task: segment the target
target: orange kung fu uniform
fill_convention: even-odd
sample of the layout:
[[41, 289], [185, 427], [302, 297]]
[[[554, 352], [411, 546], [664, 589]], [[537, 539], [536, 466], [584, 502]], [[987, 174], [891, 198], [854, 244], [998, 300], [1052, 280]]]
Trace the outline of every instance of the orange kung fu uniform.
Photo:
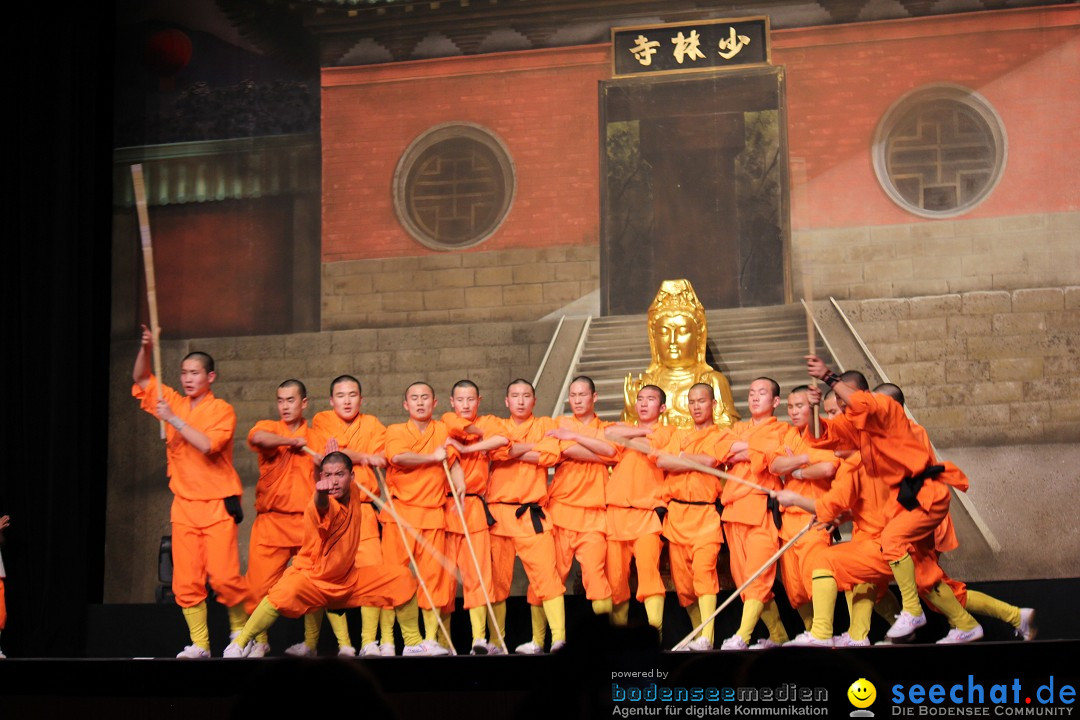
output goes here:
[[281, 576], [290, 560], [300, 549], [303, 539], [303, 513], [314, 491], [313, 460], [302, 448], [286, 446], [263, 448], [254, 444], [251, 439], [257, 432], [265, 432], [287, 438], [303, 438], [310, 445], [324, 446], [325, 442], [304, 420], [296, 430], [291, 430], [287, 424], [279, 420], [264, 420], [257, 422], [248, 435], [249, 447], [257, 453], [260, 475], [256, 485], [255, 518], [250, 537], [247, 579], [249, 596], [245, 609], [250, 614], [271, 587]]
[[[230, 608], [247, 600], [247, 589], [240, 572], [237, 524], [225, 509], [224, 498], [242, 494], [241, 481], [232, 464], [233, 442], [236, 423], [235, 413], [231, 405], [208, 390], [193, 409], [189, 398], [162, 384], [162, 395], [175, 415], [205, 435], [210, 440], [210, 451], [205, 455], [185, 440], [173, 426], [166, 423], [167, 461], [170, 489], [174, 496], [170, 514], [172, 526], [173, 590], [177, 604], [182, 607], [194, 607], [207, 599], [206, 584], [208, 578], [219, 602]], [[131, 392], [145, 411], [156, 416], [158, 379], [151, 375], [145, 390], [135, 383]]]
[[[777, 551], [779, 544], [779, 530], [774, 512], [768, 507], [768, 497], [756, 489], [734, 482], [726, 482], [722, 496], [724, 530], [728, 544], [732, 577], [736, 585], [740, 586]], [[735, 441], [742, 440], [748, 443], [750, 460], [736, 463], [730, 467], [729, 473], [773, 490], [780, 490], [780, 480], [768, 470], [768, 456], [782, 446], [789, 426], [771, 415], [761, 422], [741, 421], [736, 423], [716, 450], [721, 456], [726, 455]], [[743, 601], [751, 599], [767, 604], [773, 599], [772, 587], [775, 579], [774, 563], [740, 594]]]
[[[695, 603], [699, 597], [719, 593], [719, 583], [716, 568], [717, 558], [722, 542], [721, 518], [718, 503], [723, 487], [721, 481], [715, 476], [697, 471], [667, 471], [664, 484], [663, 498], [669, 506], [663, 524], [663, 536], [669, 541], [669, 555], [672, 578], [681, 606], [687, 607]], [[672, 435], [665, 452], [678, 456], [681, 452], [717, 456], [716, 445], [729, 431], [713, 425], [703, 429], [678, 429]]]
[[[657, 509], [666, 507], [664, 496], [664, 472], [647, 456], [630, 448], [619, 446], [616, 450], [617, 464], [613, 467], [605, 489], [606, 498], [607, 546], [606, 571], [612, 591], [612, 603], [618, 606], [630, 599], [629, 576], [631, 558], [635, 559], [638, 582], [636, 598], [640, 603], [650, 596], [663, 596], [666, 591], [659, 569], [662, 541], [660, 536], [663, 528]], [[654, 449], [667, 447], [675, 431], [674, 427], [657, 425], [645, 439]]]
[[[382, 551], [385, 563], [409, 567], [409, 551], [414, 555], [419, 575], [431, 596], [430, 601], [425, 592], [417, 600], [422, 609], [442, 609], [449, 604], [449, 576], [440, 563], [445, 552], [445, 501], [447, 490], [446, 473], [441, 463], [410, 467], [393, 463], [394, 457], [406, 453], [429, 455], [444, 446], [449, 435], [445, 424], [436, 420], [429, 421], [422, 432], [412, 419], [404, 423], [390, 425], [386, 431], [385, 453], [389, 461], [386, 482], [390, 497], [389, 503], [404, 522], [415, 530], [421, 540], [404, 528], [400, 529], [385, 507], [379, 515], [383, 524]], [[456, 452], [451, 446], [448, 450], [448, 464], [456, 461]], [[408, 545], [403, 545], [402, 532]]]
[[[544, 436], [555, 427], [554, 420], [546, 417], [531, 417], [520, 424], [513, 419], [505, 420], [499, 433], [510, 440], [510, 444], [493, 451], [487, 498], [490, 511], [496, 522], [490, 527], [492, 550], [492, 603], [505, 601], [510, 593], [515, 555], [520, 557], [534, 596], [543, 601], [563, 596], [565, 588], [556, 571], [555, 547], [551, 531], [551, 520], [542, 509], [547, 497], [547, 468], [556, 464], [560, 456], [560, 445], [557, 439]], [[540, 454], [540, 462], [536, 464], [508, 457], [514, 443], [535, 443], [534, 450]]]
[[944, 472], [935, 477], [926, 477], [916, 496], [914, 505], [910, 511], [899, 504], [898, 497], [904, 481], [918, 475], [934, 464], [934, 457], [923, 440], [913, 432], [902, 406], [891, 398], [864, 391], [855, 391], [843, 415], [823, 423], [822, 438], [807, 441], [818, 447], [832, 447], [837, 443], [858, 448], [867, 472], [873, 478], [888, 485], [893, 500], [888, 507], [889, 522], [881, 535], [881, 551], [887, 561], [897, 561], [907, 554], [916, 555], [920, 541], [933, 537], [936, 529], [946, 517], [951, 497], [949, 484], [966, 490], [968, 480], [952, 463], [946, 463]]
[[406, 568], [391, 565], [355, 566], [356, 549], [363, 534], [362, 524], [356, 521], [367, 505], [353, 486], [347, 505], [340, 503], [332, 497], [328, 498], [329, 508], [321, 518], [313, 498], [304, 512], [304, 536], [302, 548], [282, 577], [269, 591], [267, 599], [283, 615], [294, 618], [320, 608], [341, 609], [360, 606], [397, 607], [409, 601], [416, 592], [416, 582]]
[[[579, 563], [587, 599], [591, 601], [609, 598], [612, 594], [605, 571], [605, 563], [607, 552], [605, 486], [609, 473], [608, 463], [562, 459], [556, 467], [545, 508], [551, 519], [556, 555], [556, 568], [564, 587], [575, 556]], [[571, 415], [556, 419], [557, 425], [589, 437], [603, 439], [604, 429], [613, 423], [601, 421], [596, 415], [587, 423], [582, 423]], [[561, 441], [560, 451], [576, 445], [576, 441]], [[530, 604], [539, 605], [539, 600], [530, 593]]]
[[[485, 606], [484, 588], [492, 588], [491, 567], [491, 544], [485, 495], [489, 478], [489, 453], [481, 452], [460, 455], [457, 459], [463, 471], [465, 490], [463, 513], [477, 562], [474, 563], [465, 539], [463, 526], [452, 495], [448, 491], [445, 507], [446, 541], [446, 555], [461, 572], [464, 609]], [[479, 436], [471, 435], [464, 428], [474, 423], [483, 433], [485, 439], [503, 432], [503, 421], [493, 416], [482, 416], [471, 422], [452, 413], [445, 413], [442, 418], [452, 437], [466, 444], [479, 441]], [[449, 602], [443, 610], [450, 613], [453, 609], [456, 592], [456, 579], [450, 574]], [[476, 564], [480, 565], [480, 575], [477, 574]]]
[[[318, 412], [312, 419], [312, 427], [327, 439], [332, 437], [337, 440], [339, 448], [367, 454], [383, 453], [386, 429], [373, 415], [359, 414], [350, 423], [344, 422], [333, 410]], [[374, 565], [382, 562], [382, 554], [379, 527], [376, 510], [371, 500], [366, 494], [359, 492], [360, 500], [366, 504], [360, 516], [362, 528], [361, 538], [357, 548], [356, 565]], [[374, 495], [380, 494], [377, 478], [370, 467], [354, 465], [355, 478], [357, 483]], [[325, 444], [321, 447], [313, 449], [324, 453]]]
[[[781, 556], [779, 563], [782, 582], [791, 605], [794, 609], [811, 601], [810, 587], [804, 576], [805, 562], [815, 548], [827, 546], [831, 543], [831, 533], [825, 526], [818, 526], [805, 534]], [[782, 445], [766, 452], [765, 461], [767, 467], [777, 458], [786, 455], [787, 448], [795, 455], [808, 454], [810, 465], [826, 462], [837, 468], [841, 460], [832, 452], [809, 447], [803, 439], [803, 433], [790, 425]], [[795, 505], [783, 509], [780, 542], [786, 543], [796, 536], [811, 519], [811, 514]], [[808, 480], [795, 478], [790, 475], [784, 480], [784, 487], [816, 501], [829, 489], [830, 480]]]

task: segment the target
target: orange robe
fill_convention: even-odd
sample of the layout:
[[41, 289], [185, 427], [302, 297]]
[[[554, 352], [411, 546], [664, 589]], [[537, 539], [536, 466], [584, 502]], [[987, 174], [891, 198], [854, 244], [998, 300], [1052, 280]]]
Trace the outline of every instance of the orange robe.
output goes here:
[[[804, 572], [806, 559], [819, 547], [831, 545], [831, 530], [819, 525], [804, 535], [781, 556], [779, 563], [781, 578], [788, 600], [794, 609], [810, 601], [810, 586], [806, 581]], [[789, 426], [782, 445], [766, 452], [765, 461], [767, 467], [776, 459], [787, 454], [787, 448], [795, 455], [808, 454], [810, 465], [826, 462], [837, 468], [841, 460], [831, 452], [810, 447], [805, 443], [803, 435], [797, 428]], [[811, 514], [795, 505], [783, 509], [780, 542], [786, 543], [798, 534], [812, 518]], [[831, 481], [798, 479], [788, 475], [784, 481], [784, 487], [810, 499], [818, 499], [828, 490]]]
[[319, 608], [342, 609], [361, 606], [396, 607], [409, 601], [416, 592], [416, 582], [407, 569], [393, 565], [356, 566], [355, 561], [358, 546], [364, 529], [356, 519], [367, 505], [354, 486], [346, 505], [330, 497], [327, 512], [321, 517], [312, 498], [304, 513], [304, 540], [300, 551], [282, 577], [270, 590], [267, 596], [271, 604], [286, 617], [298, 617]]
[[[773, 513], [768, 510], [768, 497], [756, 489], [734, 482], [726, 482], [722, 497], [724, 530], [728, 544], [732, 577], [736, 585], [740, 586], [775, 554], [779, 546], [779, 533]], [[760, 422], [738, 421], [718, 449], [722, 454], [726, 454], [734, 440], [745, 440], [749, 446], [749, 461], [737, 462], [730, 467], [729, 473], [773, 490], [781, 489], [779, 478], [771, 473], [768, 468], [770, 454], [782, 448], [789, 425], [771, 416]], [[776, 565], [772, 564], [741, 593], [742, 600], [755, 599], [767, 604], [773, 597], [772, 587], [775, 580]]]
[[[175, 415], [208, 437], [211, 447], [206, 455], [187, 442], [172, 425], [166, 424], [166, 449], [169, 487], [174, 496], [170, 514], [172, 526], [173, 590], [177, 604], [183, 607], [192, 607], [206, 600], [206, 584], [208, 579], [219, 602], [231, 608], [247, 599], [247, 589], [240, 571], [237, 524], [225, 509], [224, 498], [242, 495], [241, 481], [232, 464], [236, 417], [232, 406], [209, 391], [192, 408], [191, 399], [162, 384], [163, 398]], [[151, 376], [144, 391], [137, 383], [131, 391], [143, 410], [156, 416], [158, 379]]]
[[[367, 454], [383, 453], [386, 429], [378, 419], [371, 415], [359, 414], [348, 424], [331, 410], [317, 413], [312, 420], [312, 427], [327, 438], [333, 437], [337, 440], [339, 448]], [[356, 565], [373, 565], [382, 562], [380, 531], [374, 504], [366, 494], [360, 492], [360, 501], [368, 504], [359, 516], [362, 529], [361, 539], [357, 548]], [[377, 497], [380, 493], [377, 478], [372, 469], [366, 466], [354, 466], [355, 479], [361, 486]], [[324, 453], [325, 445], [314, 450]]]
[[260, 473], [256, 486], [256, 517], [252, 527], [249, 545], [248, 568], [246, 578], [250, 594], [245, 608], [250, 615], [269, 589], [281, 576], [290, 560], [300, 549], [303, 539], [303, 513], [314, 490], [314, 461], [303, 449], [286, 446], [264, 448], [253, 444], [252, 439], [257, 432], [265, 432], [288, 438], [301, 437], [311, 445], [325, 446], [325, 441], [304, 420], [295, 431], [279, 420], [258, 421], [248, 434], [248, 446], [257, 454]]
[[[669, 555], [672, 578], [681, 605], [685, 607], [695, 602], [699, 596], [719, 593], [719, 582], [716, 569], [717, 558], [722, 542], [721, 518], [718, 503], [723, 487], [721, 481], [715, 476], [697, 471], [667, 471], [665, 478], [663, 497], [669, 508], [663, 523], [663, 536], [669, 541]], [[722, 457], [716, 451], [717, 443], [729, 433], [715, 424], [703, 429], [678, 429], [672, 435], [665, 452], [676, 455], [682, 452]]]
[[[858, 447], [868, 475], [889, 486], [892, 499], [897, 499], [902, 481], [921, 472], [936, 461], [925, 440], [914, 432], [902, 406], [890, 397], [857, 390], [852, 396], [843, 415], [822, 423], [822, 437], [808, 442], [819, 447]], [[914, 554], [920, 541], [934, 536], [936, 529], [947, 516], [950, 498], [949, 484], [961, 489], [967, 488], [967, 479], [952, 463], [946, 463], [946, 471], [936, 478], [926, 479], [916, 497], [917, 505], [913, 510], [907, 510], [897, 502], [891, 502], [887, 508], [890, 520], [881, 535], [881, 549], [886, 560], [895, 561], [907, 554]]]
[[[503, 421], [500, 434], [508, 438], [512, 444], [493, 451], [487, 499], [495, 523], [490, 529], [492, 548], [492, 602], [501, 602], [509, 596], [515, 555], [520, 558], [535, 597], [543, 601], [564, 595], [565, 588], [558, 576], [555, 565], [555, 549], [550, 519], [542, 509], [547, 497], [547, 468], [556, 464], [560, 456], [560, 441], [545, 434], [556, 426], [550, 417], [532, 417], [521, 424], [512, 419]], [[509, 456], [513, 443], [536, 443], [534, 450], [540, 454], [539, 464], [530, 463]]]
[[[605, 463], [562, 459], [556, 467], [545, 509], [551, 517], [556, 554], [556, 568], [561, 581], [564, 585], [576, 556], [582, 573], [582, 580], [588, 600], [600, 600], [611, 597], [611, 589], [604, 569], [607, 552], [605, 486], [610, 467]], [[613, 423], [601, 421], [596, 415], [586, 424], [571, 416], [563, 416], [556, 423], [583, 435], [601, 439], [605, 428]], [[574, 441], [562, 441], [559, 449], [564, 450], [576, 444]], [[531, 604], [540, 604], [535, 597], [530, 597]]]
[[[445, 553], [445, 502], [448, 489], [446, 473], [441, 463], [409, 467], [395, 463], [394, 458], [405, 453], [429, 455], [444, 446], [449, 435], [445, 423], [432, 419], [422, 431], [412, 419], [404, 423], [390, 425], [386, 430], [385, 453], [389, 462], [386, 480], [392, 506], [401, 519], [417, 532], [418, 537], [403, 528], [399, 530], [395, 521], [385, 507], [379, 515], [383, 525], [382, 552], [385, 563], [409, 567], [409, 551], [415, 557], [418, 572], [431, 597], [422, 592], [418, 603], [422, 609], [445, 608], [451, 599], [449, 577], [442, 564]], [[448, 463], [456, 460], [456, 450], [448, 448]], [[402, 529], [407, 545], [402, 544]]]
[[[613, 467], [605, 489], [607, 504], [607, 547], [606, 570], [614, 604], [620, 604], [630, 600], [629, 575], [631, 557], [635, 562], [638, 580], [636, 598], [640, 603], [647, 597], [666, 594], [659, 567], [662, 545], [661, 534], [663, 527], [656, 508], [666, 508], [664, 497], [664, 472], [646, 455], [632, 449], [621, 446], [617, 448], [617, 464]], [[662, 449], [670, 443], [675, 428], [657, 425], [645, 439], [654, 449]]]
[[[471, 609], [485, 605], [485, 589], [490, 590], [492, 586], [491, 567], [491, 544], [485, 498], [489, 476], [489, 452], [461, 454], [457, 459], [463, 471], [465, 486], [462, 512], [476, 559], [475, 563], [464, 536], [465, 531], [452, 495], [448, 492], [445, 506], [446, 540], [446, 555], [461, 572], [464, 609]], [[471, 423], [453, 413], [445, 413], [442, 418], [452, 437], [466, 444], [480, 440], [480, 436], [470, 435], [464, 428], [474, 423], [482, 432], [485, 439], [502, 432], [502, 420], [493, 416], [481, 416]], [[445, 611], [452, 611], [457, 590], [455, 577], [450, 574], [450, 598]], [[476, 565], [481, 569], [478, 575]]]

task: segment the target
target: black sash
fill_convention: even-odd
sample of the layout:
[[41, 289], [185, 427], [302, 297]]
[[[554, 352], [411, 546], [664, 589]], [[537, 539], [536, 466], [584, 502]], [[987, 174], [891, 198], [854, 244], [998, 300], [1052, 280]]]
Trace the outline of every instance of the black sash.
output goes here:
[[[491, 513], [485, 496], [477, 493], [465, 493], [464, 497], [472, 497], [479, 498], [482, 504], [486, 519], [487, 526], [490, 527], [494, 525], [496, 521]], [[453, 493], [447, 493], [446, 497], [451, 498], [453, 497]]]
[[905, 478], [901, 481], [898, 494], [898, 502], [907, 510], [912, 511], [918, 506], [917, 495], [921, 489], [926, 479], [931, 479], [941, 474], [946, 468], [942, 465], [929, 465], [923, 471], [912, 477]]

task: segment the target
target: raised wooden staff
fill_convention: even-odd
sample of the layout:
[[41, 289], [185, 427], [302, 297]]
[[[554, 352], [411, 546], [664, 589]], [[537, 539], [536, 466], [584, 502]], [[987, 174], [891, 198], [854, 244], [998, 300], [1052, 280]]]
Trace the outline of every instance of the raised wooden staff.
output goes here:
[[[143, 256], [151, 332], [153, 337], [152, 355], [154, 372], [157, 378], [157, 397], [159, 401], [163, 398], [160, 344], [160, 330], [158, 315], [151, 234], [149, 224], [142, 164], [134, 164], [131, 168]], [[166, 434], [164, 421], [159, 420], [161, 438], [165, 440]]]
[[[816, 335], [814, 318], [812, 277], [809, 272], [804, 275], [804, 308], [806, 312], [808, 347], [809, 355], [816, 356]], [[813, 422], [812, 427], [813, 437], [819, 438], [821, 434], [820, 409], [818, 404], [813, 405]], [[811, 385], [817, 388], [817, 379], [811, 379]]]

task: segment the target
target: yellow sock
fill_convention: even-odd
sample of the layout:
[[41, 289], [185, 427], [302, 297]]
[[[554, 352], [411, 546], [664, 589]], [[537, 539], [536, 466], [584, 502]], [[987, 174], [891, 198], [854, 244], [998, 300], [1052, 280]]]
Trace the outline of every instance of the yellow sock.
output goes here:
[[769, 630], [770, 639], [774, 642], [781, 645], [787, 642], [789, 638], [780, 616], [779, 610], [774, 598], [764, 605], [761, 615], [761, 619]]
[[325, 613], [324, 609], [320, 608], [312, 611], [304, 616], [304, 642], [310, 649], [315, 650], [317, 649], [321, 631], [321, 626]]
[[376, 642], [377, 635], [379, 627], [380, 613], [380, 609], [372, 606], [362, 606], [360, 609], [361, 621], [361, 633], [360, 648]]
[[260, 633], [255, 636], [255, 642], [257, 643], [269, 645], [269, 640], [268, 633], [264, 631]]
[[629, 601], [613, 605], [611, 612], [610, 618], [612, 625], [619, 626], [625, 626], [628, 624], [629, 606], [630, 606]]
[[189, 634], [192, 644], [209, 651], [210, 647], [209, 632], [207, 622], [207, 607], [205, 602], [202, 602], [197, 605], [190, 607], [181, 608], [186, 622], [189, 629]]
[[445, 634], [440, 629], [437, 641], [446, 648], [451, 648], [451, 613], [443, 612], [439, 615], [445, 629]]
[[696, 600], [685, 608], [690, 619], [691, 627], [694, 628], [701, 624], [701, 613], [697, 602]]
[[592, 601], [592, 607], [594, 614], [598, 615], [609, 614], [613, 611], [613, 604], [611, 596], [606, 598]]
[[230, 633], [242, 631], [248, 619], [248, 615], [245, 610], [243, 603], [239, 603], [227, 608], [230, 629]]
[[796, 609], [802, 621], [804, 628], [804, 630], [809, 631], [812, 625], [813, 617], [813, 608], [812, 601], [801, 605]]
[[886, 592], [882, 594], [881, 598], [877, 599], [874, 605], [874, 612], [884, 618], [890, 625], [895, 621], [895, 617], [900, 613], [901, 609], [900, 605], [896, 597], [890, 590], [886, 589]]
[[381, 608], [379, 616], [379, 628], [380, 642], [394, 644], [394, 627], [396, 620], [396, 611], [392, 608]]
[[337, 640], [339, 647], [351, 647], [352, 645], [346, 616], [344, 611], [336, 611], [326, 610], [326, 616]]
[[492, 604], [492, 609], [495, 616], [500, 634], [505, 638], [506, 626], [506, 600]]
[[487, 641], [487, 610], [486, 606], [481, 606], [472, 608], [468, 610], [473, 641], [480, 640]]
[[737, 633], [745, 642], [749, 644], [752, 634], [760, 618], [765, 605], [760, 600], [754, 599], [748, 599], [744, 601], [741, 622]]
[[969, 613], [989, 616], [1007, 622], [1017, 629], [1020, 625], [1020, 608], [978, 591], [968, 588], [966, 595], [966, 609]]
[[662, 633], [663, 620], [665, 597], [664, 595], [655, 595], [644, 598], [644, 604], [649, 624], [657, 630], [658, 634]]
[[545, 613], [544, 607], [542, 606], [530, 606], [532, 634], [532, 641], [540, 647], [544, 647], [548, 626], [548, 619]]
[[[703, 595], [698, 597], [698, 607], [702, 621], [712, 615], [716, 608], [717, 604], [717, 596], [714, 594]], [[714, 641], [714, 620], [708, 620], [702, 629], [700, 636], [712, 642]]]
[[438, 633], [438, 620], [439, 614], [437, 610], [429, 609], [422, 609], [421, 614], [423, 618], [424, 628], [424, 639], [429, 640], [436, 641]]
[[279, 616], [278, 610], [272, 605], [268, 599], [264, 598], [259, 604], [234, 642], [242, 648], [257, 635], [266, 631], [276, 620]]
[[814, 616], [811, 631], [813, 637], [824, 640], [833, 638], [833, 617], [838, 591], [835, 579], [827, 570], [814, 570], [812, 576], [811, 594], [814, 611]]
[[[405, 646], [419, 645], [422, 640], [418, 624], [419, 611], [416, 594], [404, 604], [393, 609], [404, 641]], [[388, 642], [385, 636], [383, 642]]]
[[909, 554], [905, 554], [901, 559], [889, 563], [901, 595], [903, 610], [914, 616], [919, 616], [924, 613], [920, 602], [916, 583], [914, 563]]
[[947, 618], [951, 627], [966, 631], [974, 629], [978, 624], [974, 617], [961, 605], [949, 585], [944, 582], [939, 582], [927, 595], [927, 600]]
[[866, 640], [870, 631], [876, 588], [870, 583], [860, 583], [847, 593], [849, 600], [849, 614], [850, 620], [848, 634], [852, 640]]
[[[553, 643], [561, 641], [565, 642], [566, 636], [566, 628], [564, 598], [561, 594], [560, 596], [544, 601], [541, 614], [545, 616], [546, 624], [550, 625], [552, 640]], [[541, 636], [541, 647], [543, 642], [543, 636]]]

